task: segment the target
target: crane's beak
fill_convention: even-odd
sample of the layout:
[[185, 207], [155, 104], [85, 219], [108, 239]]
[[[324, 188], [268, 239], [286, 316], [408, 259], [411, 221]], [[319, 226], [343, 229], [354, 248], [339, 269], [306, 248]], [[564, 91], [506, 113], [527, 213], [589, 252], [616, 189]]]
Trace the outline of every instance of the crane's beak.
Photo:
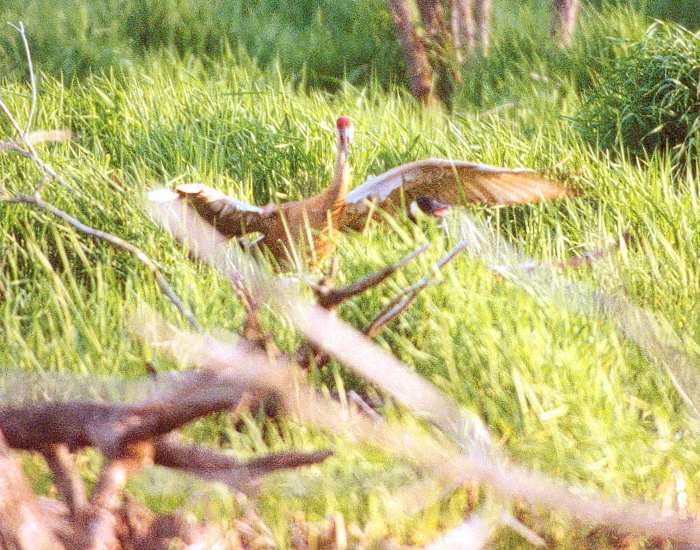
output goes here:
[[354, 134], [354, 128], [351, 126], [344, 128], [339, 129], [339, 135], [341, 144], [346, 151], [348, 150], [350, 145], [352, 142]]

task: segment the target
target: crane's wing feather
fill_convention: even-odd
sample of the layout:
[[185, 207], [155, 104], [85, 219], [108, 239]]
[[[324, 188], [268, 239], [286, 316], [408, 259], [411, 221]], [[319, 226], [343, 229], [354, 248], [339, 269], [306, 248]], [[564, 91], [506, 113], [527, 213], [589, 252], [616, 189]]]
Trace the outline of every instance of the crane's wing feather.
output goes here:
[[530, 170], [503, 168], [482, 164], [442, 159], [427, 159], [403, 165], [378, 176], [372, 176], [361, 185], [348, 194], [344, 225], [357, 229], [363, 226], [373, 203], [387, 211], [395, 211], [423, 195], [448, 204], [482, 203], [488, 205], [504, 205], [521, 204], [562, 197], [568, 194], [565, 188]]
[[244, 235], [248, 233], [262, 230], [264, 222], [274, 213], [274, 207], [262, 208], [231, 197], [219, 191], [199, 183], [178, 185], [174, 191], [168, 190], [157, 190], [149, 193], [149, 201], [156, 203], [161, 203], [171, 201], [185, 201], [194, 208], [201, 217], [215, 228], [223, 235], [230, 238]]

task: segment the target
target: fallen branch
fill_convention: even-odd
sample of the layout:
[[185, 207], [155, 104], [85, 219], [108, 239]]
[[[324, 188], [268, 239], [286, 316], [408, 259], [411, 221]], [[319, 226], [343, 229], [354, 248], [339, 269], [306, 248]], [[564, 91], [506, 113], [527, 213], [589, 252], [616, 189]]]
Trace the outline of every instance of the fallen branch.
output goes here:
[[401, 268], [408, 264], [409, 262], [430, 248], [430, 244], [426, 244], [409, 254], [397, 262], [389, 265], [346, 286], [341, 288], [329, 288], [325, 283], [314, 288], [317, 298], [318, 304], [325, 309], [332, 310], [346, 301], [363, 293], [380, 284]]
[[61, 550], [63, 546], [50, 529], [47, 528], [39, 506], [19, 467], [10, 456], [8, 448], [0, 432], [0, 548], [27, 550], [35, 548], [50, 550]]
[[[239, 405], [275, 395], [279, 390], [266, 379], [257, 376], [229, 378], [221, 365], [212, 364], [211, 368], [188, 372], [176, 380], [172, 388], [167, 387], [142, 403], [132, 405], [75, 401], [0, 407], [0, 430], [7, 434], [7, 442], [12, 448], [42, 452], [47, 459], [60, 493], [67, 505], [69, 528], [64, 525], [55, 529], [68, 533], [64, 537], [69, 547], [82, 547], [94, 550], [119, 547], [123, 491], [128, 478], [145, 466], [152, 464], [178, 469], [206, 480], [222, 482], [237, 490], [250, 490], [261, 477], [277, 470], [295, 468], [320, 463], [331, 455], [330, 451], [277, 453], [242, 462], [212, 450], [179, 444], [169, 433], [194, 419], [213, 413], [229, 410]], [[81, 480], [75, 473], [70, 452], [89, 446], [96, 447], [107, 459], [91, 497], [88, 502]], [[272, 370], [272, 379], [278, 379], [279, 387], [286, 387], [286, 374]], [[2, 498], [10, 493], [0, 486], [0, 533], [3, 528]]]
[[[310, 454], [277, 454], [247, 463], [241, 463], [208, 450], [178, 444], [171, 439], [161, 437], [199, 417], [236, 408], [243, 402], [255, 404], [264, 398], [274, 397], [278, 391], [269, 385], [239, 377], [234, 381], [220, 375], [215, 368], [190, 372], [177, 382], [175, 389], [166, 391], [144, 403], [132, 405], [75, 401], [0, 407], [0, 428], [12, 448], [43, 452], [48, 456], [54, 472], [61, 471], [60, 477], [71, 480], [70, 485], [78, 483], [70, 472], [71, 466], [66, 461], [66, 453], [90, 446], [99, 449], [105, 456], [115, 459], [133, 457], [137, 445], [143, 442], [153, 441], [152, 459], [155, 464], [200, 473], [236, 468], [242, 471], [267, 473], [282, 468], [289, 468], [320, 461], [329, 456], [327, 452]], [[78, 502], [84, 500], [72, 489], [65, 489], [62, 493], [73, 495], [71, 500]]]
[[18, 26], [10, 24], [20, 35], [23, 43], [30, 77], [31, 101], [30, 113], [29, 113], [24, 134], [26, 137], [29, 133], [32, 126], [37, 104], [37, 92], [36, 77], [33, 65], [29, 44], [26, 35], [24, 26], [21, 21]]
[[279, 470], [296, 468], [322, 462], [332, 454], [329, 450], [309, 453], [289, 452], [276, 453], [253, 459], [247, 462], [241, 462], [233, 457], [208, 449], [196, 446], [181, 445], [169, 437], [156, 440], [155, 447], [154, 463], [161, 466], [180, 470], [205, 480], [222, 482], [237, 490], [248, 490], [251, 483], [265, 475]]
[[584, 267], [593, 265], [595, 261], [605, 257], [619, 250], [623, 243], [629, 243], [630, 235], [625, 232], [620, 240], [606, 247], [587, 252], [564, 260], [552, 263], [541, 262], [533, 260], [513, 265], [507, 267], [521, 270], [525, 272], [533, 272], [544, 268], [571, 269], [578, 269]]
[[46, 462], [53, 474], [54, 478], [54, 482], [60, 494], [65, 502], [72, 517], [75, 518], [87, 505], [87, 498], [82, 481], [75, 470], [75, 465], [72, 456], [65, 443], [52, 444], [43, 452]]
[[[335, 264], [333, 263], [329, 275], [323, 277], [319, 283], [313, 286], [318, 305], [328, 311], [333, 311], [344, 302], [365, 292], [379, 285], [397, 271], [419, 255], [427, 251], [430, 245], [425, 244], [400, 260], [362, 278], [342, 288], [334, 288], [330, 286], [335, 275]], [[329, 363], [330, 357], [318, 349], [313, 343], [305, 341], [296, 353], [298, 365], [307, 370], [313, 363], [318, 369]]]
[[370, 338], [376, 337], [386, 325], [406, 310], [409, 306], [413, 304], [420, 292], [435, 281], [436, 275], [441, 269], [467, 248], [468, 244], [465, 240], [455, 246], [449, 253], [438, 261], [432, 268], [433, 274], [425, 276], [413, 285], [403, 290], [381, 310], [363, 331], [366, 336]]
[[30, 196], [22, 194], [18, 194], [8, 198], [0, 198], [0, 202], [12, 204], [25, 204], [44, 211], [67, 223], [79, 232], [99, 240], [103, 240], [116, 248], [130, 253], [144, 265], [153, 275], [159, 287], [178, 310], [187, 320], [192, 327], [199, 331], [200, 327], [191, 311], [176, 294], [156, 263], [139, 248], [127, 241], [113, 234], [88, 226], [64, 211], [44, 201], [38, 196]]

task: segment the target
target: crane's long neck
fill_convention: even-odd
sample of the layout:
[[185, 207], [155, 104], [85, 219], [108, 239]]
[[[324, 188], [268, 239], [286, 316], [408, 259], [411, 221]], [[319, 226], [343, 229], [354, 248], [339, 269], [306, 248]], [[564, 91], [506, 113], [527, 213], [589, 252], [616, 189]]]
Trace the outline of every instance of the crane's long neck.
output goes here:
[[327, 210], [336, 210], [344, 205], [348, 189], [350, 177], [350, 168], [348, 162], [348, 152], [347, 143], [343, 143], [343, 139], [339, 139], [337, 145], [336, 160], [332, 184], [322, 193], [323, 201], [323, 207]]

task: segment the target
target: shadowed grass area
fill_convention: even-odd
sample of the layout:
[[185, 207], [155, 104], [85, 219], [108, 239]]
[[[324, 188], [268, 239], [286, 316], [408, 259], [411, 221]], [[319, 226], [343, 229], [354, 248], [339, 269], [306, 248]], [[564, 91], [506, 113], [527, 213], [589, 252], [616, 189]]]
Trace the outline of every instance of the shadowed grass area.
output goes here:
[[[199, 2], [192, 0], [147, 0], [142, 2], [97, 0], [89, 3], [78, 0], [7, 0], [0, 8], [0, 21], [25, 22], [37, 64], [46, 72], [70, 82], [96, 72], [118, 70], [140, 63], [145, 57], [167, 53], [189, 63], [190, 56], [210, 60], [209, 71], [218, 70], [216, 59], [225, 58], [232, 52], [253, 58], [262, 67], [278, 64], [287, 79], [301, 85], [336, 90], [346, 82], [365, 85], [407, 83], [406, 71], [386, 3], [381, 0], [351, 0], [343, 3], [324, 0], [242, 2], [238, 0]], [[548, 2], [498, 0], [494, 2], [493, 47], [488, 60], [477, 59], [463, 67], [465, 82], [456, 96], [466, 95], [471, 104], [491, 108], [495, 98], [509, 102], [518, 94], [510, 88], [511, 75], [531, 87], [545, 78], [572, 80], [579, 88], [590, 83], [590, 73], [615, 53], [615, 44], [607, 38], [639, 38], [648, 24], [648, 16], [659, 17], [677, 12], [653, 8], [647, 2], [635, 9], [625, 3], [605, 2], [600, 12], [584, 5], [574, 49], [562, 52], [549, 40], [550, 18]], [[21, 45], [13, 28], [0, 26], [0, 73], [4, 78], [25, 76], [26, 70]], [[681, 22], [692, 26], [692, 19], [680, 18]]]
[[[192, 0], [149, 0], [138, 2], [128, 0], [84, 2], [79, 0], [37, 0], [30, 2], [7, 0], [0, 9], [0, 21], [24, 20], [37, 62], [49, 73], [62, 75], [66, 81], [83, 77], [91, 72], [126, 67], [138, 62], [148, 53], [165, 49], [184, 57], [190, 55], [215, 58], [240, 49], [266, 66], [279, 57], [286, 71], [298, 82], [307, 82], [336, 89], [342, 79], [366, 82], [374, 76], [387, 83], [397, 72], [398, 45], [385, 38], [393, 33], [390, 17], [381, 0], [355, 0], [340, 3], [324, 0], [246, 2], [222, 0], [203, 2]], [[7, 56], [0, 64], [4, 73], [23, 74], [25, 67], [18, 41], [12, 30], [3, 28], [0, 32], [0, 48]]]
[[697, 159], [697, 141], [700, 128], [700, 103], [698, 99], [700, 46], [700, 36], [677, 26], [657, 23], [650, 28], [642, 39], [627, 45], [626, 52], [597, 78], [597, 84], [586, 96], [584, 106], [576, 118], [576, 125], [586, 139], [609, 150], [619, 143], [633, 156], [644, 156], [660, 150], [669, 152], [676, 164], [682, 165], [684, 161]]

